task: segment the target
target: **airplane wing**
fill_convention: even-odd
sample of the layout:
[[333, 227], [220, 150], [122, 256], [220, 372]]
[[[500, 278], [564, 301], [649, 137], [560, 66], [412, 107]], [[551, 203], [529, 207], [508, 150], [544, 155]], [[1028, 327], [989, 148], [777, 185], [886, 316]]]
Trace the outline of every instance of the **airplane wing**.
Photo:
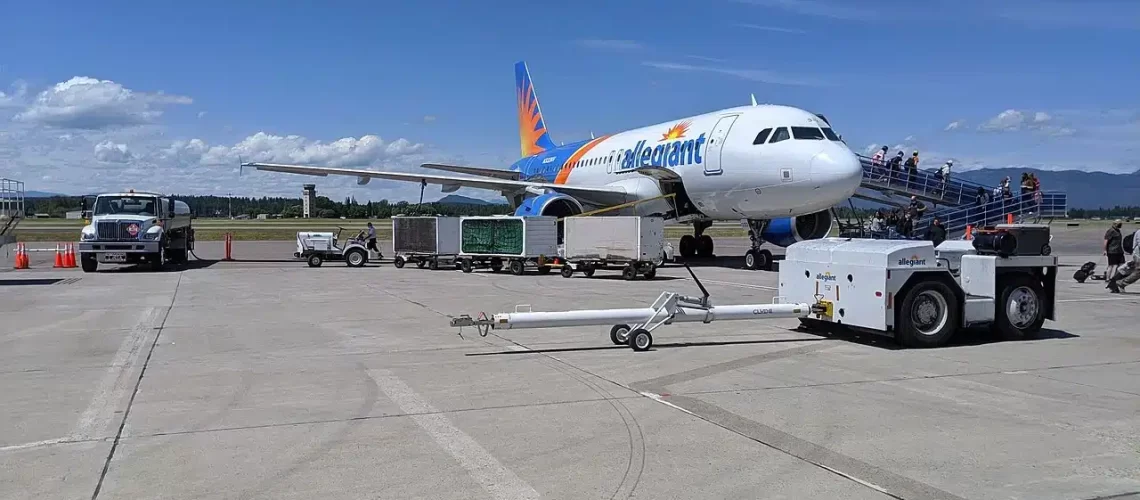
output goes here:
[[462, 187], [466, 187], [499, 191], [506, 195], [521, 193], [529, 188], [542, 190], [547, 189], [570, 195], [584, 203], [598, 205], [612, 205], [632, 201], [636, 198], [618, 187], [588, 187], [492, 178], [479, 178], [400, 172], [388, 172], [360, 169], [262, 163], [243, 163], [242, 167], [253, 167], [258, 170], [318, 176], [339, 175], [358, 177], [358, 184], [366, 184], [371, 178], [412, 182], [422, 182], [441, 185], [444, 192], [452, 192]]
[[494, 178], [512, 180], [519, 180], [519, 173], [515, 171], [489, 168], [473, 167], [444, 164], [425, 163], [420, 166], [423, 168], [447, 171], [453, 172]]

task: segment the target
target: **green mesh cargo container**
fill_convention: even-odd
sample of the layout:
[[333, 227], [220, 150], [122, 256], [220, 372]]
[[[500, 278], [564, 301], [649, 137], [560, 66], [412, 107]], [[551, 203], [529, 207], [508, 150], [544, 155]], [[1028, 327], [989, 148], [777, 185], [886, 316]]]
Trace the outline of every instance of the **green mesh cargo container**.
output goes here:
[[553, 217], [515, 217], [490, 216], [488, 217], [465, 217], [460, 220], [460, 255], [471, 256], [490, 256], [528, 258], [535, 258], [540, 256], [557, 257], [557, 219]]

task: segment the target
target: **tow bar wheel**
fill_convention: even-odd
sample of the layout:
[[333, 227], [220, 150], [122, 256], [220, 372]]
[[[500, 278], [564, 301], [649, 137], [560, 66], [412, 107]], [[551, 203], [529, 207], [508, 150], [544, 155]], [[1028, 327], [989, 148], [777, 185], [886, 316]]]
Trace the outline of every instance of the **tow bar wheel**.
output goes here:
[[630, 326], [625, 324], [620, 324], [612, 327], [610, 331], [610, 338], [613, 344], [618, 345], [628, 345], [628, 337], [630, 330]]
[[942, 282], [935, 281], [917, 283], [909, 292], [903, 302], [899, 314], [897, 329], [898, 341], [908, 347], [935, 347], [943, 345], [955, 331], [955, 323], [958, 316], [958, 303], [950, 288]]
[[653, 340], [651, 333], [647, 330], [639, 328], [634, 330], [628, 334], [628, 341], [630, 346], [634, 351], [638, 351], [640, 352], [649, 350], [652, 346]]

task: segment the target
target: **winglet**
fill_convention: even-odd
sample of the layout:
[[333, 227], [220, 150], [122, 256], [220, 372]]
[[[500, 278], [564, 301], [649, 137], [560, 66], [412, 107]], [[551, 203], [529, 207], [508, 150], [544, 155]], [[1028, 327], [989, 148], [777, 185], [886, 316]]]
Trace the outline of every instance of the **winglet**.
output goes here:
[[754, 94], [750, 94], [751, 98], [751, 105], [754, 106], [758, 106], [757, 101]]

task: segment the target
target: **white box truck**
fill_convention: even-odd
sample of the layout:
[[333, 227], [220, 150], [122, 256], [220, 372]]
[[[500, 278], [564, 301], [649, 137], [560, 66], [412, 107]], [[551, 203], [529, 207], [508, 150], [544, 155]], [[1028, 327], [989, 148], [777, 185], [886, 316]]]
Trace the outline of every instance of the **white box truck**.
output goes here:
[[561, 274], [565, 277], [572, 277], [575, 271], [580, 271], [588, 277], [593, 275], [595, 270], [621, 266], [624, 279], [631, 280], [641, 273], [650, 280], [655, 277], [657, 267], [664, 259], [664, 219], [660, 217], [614, 216], [583, 216], [579, 217], [567, 217], [564, 221], [565, 230], [563, 256], [566, 262], [562, 267]]

